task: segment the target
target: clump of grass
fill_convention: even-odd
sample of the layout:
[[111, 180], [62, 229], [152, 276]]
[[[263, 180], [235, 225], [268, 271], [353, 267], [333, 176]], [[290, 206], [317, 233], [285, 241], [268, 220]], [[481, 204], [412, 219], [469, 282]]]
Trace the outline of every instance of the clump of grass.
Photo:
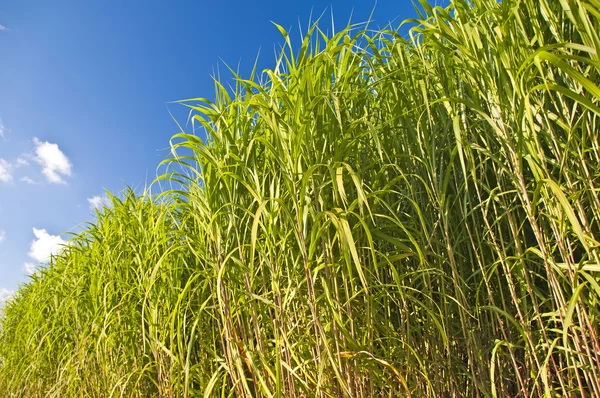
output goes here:
[[599, 4], [595, 1], [553, 0], [456, 0], [446, 9], [423, 4], [423, 14], [406, 39], [392, 28], [374, 32], [354, 26], [328, 37], [314, 24], [297, 48], [281, 28], [286, 44], [274, 68], [245, 80], [237, 75], [231, 91], [215, 80], [216, 100], [188, 99], [193, 127], [207, 136], [204, 140], [184, 130], [172, 138], [173, 157], [163, 162], [167, 169], [157, 180], [178, 186], [157, 198], [130, 193], [107, 209], [44, 270], [34, 276], [7, 306], [0, 333], [0, 393], [17, 396], [489, 396], [600, 396], [599, 283], [600, 171]]

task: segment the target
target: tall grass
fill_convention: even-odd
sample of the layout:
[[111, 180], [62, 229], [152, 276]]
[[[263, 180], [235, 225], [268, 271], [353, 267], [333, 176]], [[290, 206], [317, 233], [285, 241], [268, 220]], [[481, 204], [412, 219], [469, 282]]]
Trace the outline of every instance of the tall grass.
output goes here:
[[171, 140], [173, 156], [165, 161], [158, 182], [174, 188], [157, 197], [128, 193], [117, 199], [45, 269], [34, 275], [7, 306], [0, 330], [0, 393], [4, 396], [275, 396], [279, 397], [466, 396], [477, 397], [600, 396], [600, 196], [600, 37], [598, 0], [456, 0], [446, 9], [423, 4], [423, 13], [406, 38], [393, 28], [375, 31], [355, 25], [328, 37], [314, 24], [296, 47], [280, 27], [286, 44], [273, 68], [245, 79], [236, 75], [233, 88], [215, 79], [215, 100], [187, 99], [193, 132], [180, 131]]

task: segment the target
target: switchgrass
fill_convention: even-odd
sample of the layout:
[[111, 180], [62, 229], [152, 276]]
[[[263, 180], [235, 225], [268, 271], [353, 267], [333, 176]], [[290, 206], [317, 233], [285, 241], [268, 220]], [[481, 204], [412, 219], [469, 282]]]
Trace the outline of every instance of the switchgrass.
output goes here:
[[599, 2], [595, 0], [456, 0], [446, 9], [423, 5], [423, 13], [406, 38], [393, 29], [373, 31], [367, 26], [351, 26], [328, 37], [314, 24], [296, 47], [280, 27], [286, 44], [273, 68], [245, 79], [236, 75], [233, 88], [215, 79], [215, 100], [193, 99], [182, 102], [190, 109], [191, 132], [182, 131], [171, 139], [173, 156], [165, 161], [158, 182], [173, 187], [157, 197], [127, 193], [80, 234], [7, 305], [0, 332], [0, 393], [4, 396], [287, 396], [354, 397], [390, 396], [600, 396], [600, 235], [600, 76]]

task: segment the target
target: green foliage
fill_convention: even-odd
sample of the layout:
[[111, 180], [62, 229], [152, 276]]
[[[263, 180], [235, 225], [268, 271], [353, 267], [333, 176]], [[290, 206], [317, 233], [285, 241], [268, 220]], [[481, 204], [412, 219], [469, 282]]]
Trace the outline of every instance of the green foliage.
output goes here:
[[0, 330], [0, 394], [4, 396], [282, 396], [361, 397], [384, 396], [600, 396], [600, 236], [600, 58], [600, 3], [596, 0], [456, 0], [446, 9], [423, 4], [424, 13], [406, 39], [392, 29], [374, 32], [354, 26], [328, 37], [315, 24], [294, 49], [286, 32], [278, 25], [287, 43], [274, 68], [245, 80], [237, 75], [231, 91], [215, 80], [216, 100], [192, 99], [182, 103], [190, 108], [192, 127], [207, 135], [205, 140], [184, 131], [172, 138], [173, 157], [162, 163], [166, 170], [156, 181], [177, 187], [157, 197], [129, 193], [98, 214], [98, 221], [76, 237], [48, 268], [36, 273], [7, 306]]

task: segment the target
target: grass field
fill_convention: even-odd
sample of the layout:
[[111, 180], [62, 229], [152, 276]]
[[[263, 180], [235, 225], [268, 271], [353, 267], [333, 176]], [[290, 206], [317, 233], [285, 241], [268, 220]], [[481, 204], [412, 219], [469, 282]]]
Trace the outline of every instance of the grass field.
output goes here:
[[463, 397], [600, 396], [600, 2], [596, 0], [456, 0], [446, 9], [424, 6], [421, 18], [405, 38], [395, 28], [373, 31], [369, 25], [354, 26], [327, 36], [314, 24], [297, 44], [280, 28], [286, 45], [272, 69], [215, 82], [215, 101], [198, 98], [181, 102], [190, 110], [190, 125], [170, 140], [173, 156], [162, 163], [156, 185], [168, 188], [159, 195], [124, 193], [78, 236], [9, 301], [0, 324], [0, 395], [24, 397], [116, 396], [205, 397], [211, 396], [320, 397]]

